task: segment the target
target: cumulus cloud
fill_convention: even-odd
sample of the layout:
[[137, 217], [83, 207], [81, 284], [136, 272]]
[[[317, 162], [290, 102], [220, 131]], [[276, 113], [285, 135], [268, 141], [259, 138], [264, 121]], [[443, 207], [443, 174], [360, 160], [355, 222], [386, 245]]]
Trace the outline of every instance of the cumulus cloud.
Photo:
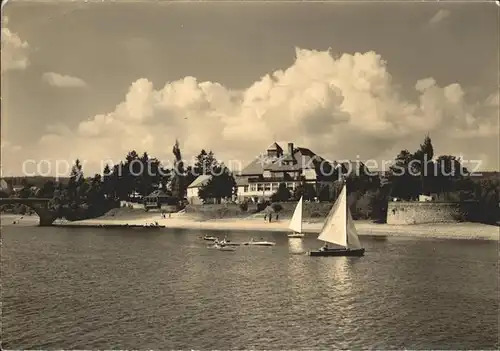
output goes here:
[[28, 54], [29, 49], [29, 45], [27, 41], [21, 39], [18, 34], [13, 32], [6, 26], [8, 23], [8, 18], [4, 17], [1, 32], [1, 71], [4, 72], [11, 70], [24, 70], [29, 64]]
[[113, 109], [83, 121], [75, 128], [59, 125], [50, 127], [48, 134], [41, 139], [36, 152], [37, 157], [51, 160], [80, 158], [87, 160], [88, 171], [100, 171], [104, 159], [119, 160], [130, 150], [145, 151], [164, 160], [172, 160], [171, 148], [175, 138], [179, 138], [184, 157], [190, 157], [198, 153], [201, 148], [211, 149], [224, 161], [233, 160], [233, 166], [238, 167], [237, 159], [243, 165], [265, 150], [275, 139], [293, 141], [296, 145], [306, 147], [329, 159], [393, 159], [401, 149], [416, 149], [426, 133], [431, 133], [437, 154], [460, 153], [469, 159], [487, 154], [491, 158], [483, 160], [483, 167], [497, 167], [498, 152], [496, 148], [498, 137], [498, 95], [492, 95], [484, 101], [471, 104], [466, 101], [466, 94], [458, 83], [442, 87], [432, 78], [420, 79], [414, 86], [420, 97], [414, 101], [404, 98], [388, 71], [386, 63], [376, 52], [348, 54], [333, 58], [329, 51], [296, 49], [296, 60], [290, 67], [265, 75], [243, 90], [234, 91], [216, 82], [200, 82], [193, 76], [170, 82], [156, 89], [149, 80], [142, 78], [132, 83], [123, 101]]
[[441, 22], [447, 18], [451, 15], [451, 11], [446, 9], [441, 9], [436, 12], [436, 14], [429, 20], [429, 24], [431, 25], [435, 25], [440, 22]]
[[47, 72], [42, 75], [42, 79], [48, 84], [55, 87], [66, 88], [82, 88], [87, 86], [86, 82], [80, 78], [67, 75], [64, 75], [53, 72]]

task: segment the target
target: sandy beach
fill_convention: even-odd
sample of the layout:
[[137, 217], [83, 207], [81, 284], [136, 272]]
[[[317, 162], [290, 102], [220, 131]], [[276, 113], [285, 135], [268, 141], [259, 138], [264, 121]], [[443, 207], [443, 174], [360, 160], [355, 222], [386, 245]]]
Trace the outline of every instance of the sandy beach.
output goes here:
[[[171, 217], [164, 218], [158, 213], [144, 213], [140, 215], [103, 216], [99, 218], [72, 222], [61, 220], [54, 222], [54, 226], [77, 227], [87, 226], [92, 227], [98, 226], [135, 225], [145, 225], [157, 222], [160, 225], [165, 226], [165, 231], [170, 228], [195, 230], [220, 231], [257, 231], [288, 232], [288, 219], [283, 219], [269, 223], [260, 218], [253, 218], [215, 219], [202, 221], [185, 214], [171, 214]], [[377, 224], [370, 221], [354, 221], [360, 236], [387, 236], [420, 237], [450, 239], [493, 240], [499, 241], [500, 226], [496, 226], [476, 223], [448, 223], [436, 224], [402, 225]], [[38, 225], [38, 219], [37, 215], [27, 216], [1, 214], [2, 226], [9, 225]], [[303, 223], [303, 233], [318, 234], [323, 224], [321, 221], [314, 223]], [[18, 223], [13, 224], [14, 220]]]
[[[170, 228], [213, 231], [212, 230], [225, 231], [229, 230], [240, 231], [261, 231], [288, 232], [288, 218], [268, 223], [261, 218], [233, 219], [217, 219], [202, 221], [194, 219], [187, 215], [177, 214], [172, 214], [170, 218], [162, 218], [160, 214], [145, 214], [140, 218], [126, 218], [129, 216], [121, 216], [117, 218], [105, 217], [95, 219], [71, 222], [58, 222], [54, 225], [74, 226], [119, 225], [144, 225], [156, 222], [160, 225], [164, 225], [166, 230]], [[360, 236], [403, 236], [456, 239], [499, 240], [500, 227], [496, 226], [474, 223], [451, 223], [420, 225], [399, 225], [377, 224], [370, 221], [355, 221]], [[316, 234], [321, 230], [323, 222], [303, 223], [303, 233]]]

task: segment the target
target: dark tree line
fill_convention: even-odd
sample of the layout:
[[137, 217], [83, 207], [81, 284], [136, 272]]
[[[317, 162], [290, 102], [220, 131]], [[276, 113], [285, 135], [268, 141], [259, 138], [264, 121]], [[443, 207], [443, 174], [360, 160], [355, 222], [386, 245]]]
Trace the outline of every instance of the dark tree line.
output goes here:
[[120, 163], [112, 166], [106, 165], [101, 174], [96, 174], [92, 177], [85, 177], [80, 160], [76, 160], [72, 168], [69, 179], [65, 184], [52, 180], [47, 181], [40, 187], [35, 188], [24, 178], [23, 187], [17, 196], [30, 197], [51, 198], [50, 206], [57, 212], [58, 217], [73, 220], [89, 218], [99, 216], [114, 207], [118, 207], [121, 200], [126, 201], [137, 195], [145, 197], [157, 189], [162, 189], [171, 200], [181, 206], [186, 196], [187, 186], [200, 175], [211, 175], [211, 179], [200, 188], [199, 195], [206, 203], [211, 201], [220, 203], [221, 199], [229, 199], [236, 194], [236, 182], [233, 175], [227, 167], [216, 159], [212, 151], [201, 150], [194, 165], [185, 167], [178, 141], [176, 141], [172, 149], [174, 165], [172, 169], [164, 168], [158, 159], [149, 156], [145, 151], [141, 156], [134, 150], [130, 151]]
[[[74, 218], [83, 218], [97, 216], [117, 205], [120, 200], [129, 200], [133, 193], [145, 197], [159, 187], [178, 204], [186, 197], [187, 186], [200, 175], [210, 175], [209, 179], [201, 187], [198, 194], [205, 203], [219, 203], [224, 199], [229, 199], [237, 194], [236, 180], [230, 170], [222, 163], [217, 160], [213, 152], [202, 150], [197, 156], [194, 164], [186, 167], [183, 161], [179, 144], [176, 140], [172, 150], [174, 165], [172, 169], [165, 169], [157, 158], [151, 157], [145, 152], [140, 156], [135, 150], [130, 151], [119, 164], [112, 166], [106, 165], [101, 175], [97, 174], [92, 177], [85, 177], [79, 160], [75, 161], [70, 177], [62, 182], [50, 180], [33, 190], [33, 181], [25, 178], [21, 180], [23, 187], [19, 194], [20, 197], [35, 197], [53, 198], [52, 204], [61, 217]], [[348, 187], [350, 198], [354, 199], [354, 207], [368, 207], [364, 211], [373, 219], [385, 219], [388, 201], [393, 198], [409, 201], [417, 200], [420, 194], [437, 194], [441, 201], [473, 201], [478, 204], [475, 219], [489, 224], [499, 220], [500, 179], [482, 179], [470, 174], [457, 157], [450, 155], [435, 156], [431, 139], [427, 135], [417, 151], [403, 150], [398, 154], [389, 170], [380, 176], [362, 172], [354, 172], [342, 175]], [[304, 200], [335, 201], [340, 191], [343, 182], [331, 180], [342, 178], [338, 173], [343, 171], [330, 172], [331, 176], [322, 176], [320, 167], [325, 165], [314, 164], [319, 175], [317, 185], [309, 184], [303, 177], [294, 191], [290, 191], [283, 182], [272, 196], [273, 203], [299, 199], [302, 195]]]

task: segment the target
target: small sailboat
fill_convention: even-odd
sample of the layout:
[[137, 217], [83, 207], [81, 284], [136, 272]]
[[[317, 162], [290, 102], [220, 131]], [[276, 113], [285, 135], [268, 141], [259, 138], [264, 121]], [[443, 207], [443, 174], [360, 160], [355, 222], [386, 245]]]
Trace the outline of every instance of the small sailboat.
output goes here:
[[210, 241], [215, 241], [219, 239], [217, 237], [205, 235], [206, 236], [202, 237], [203, 240]]
[[257, 241], [252, 238], [251, 238], [249, 242], [246, 242], [242, 244], [244, 245], [248, 245], [265, 246], [275, 246], [276, 244], [275, 242], [265, 241], [261, 238], [261, 240], [259, 241]]
[[303, 209], [302, 211], [303, 205], [303, 197], [301, 196], [296, 206], [291, 220], [289, 224], [289, 229], [292, 230], [292, 233], [288, 234], [289, 239], [290, 238], [301, 238], [305, 236], [302, 232], [302, 221]]
[[210, 247], [216, 249], [217, 249], [221, 251], [235, 251], [235, 249], [231, 247], [227, 247], [227, 246], [221, 243], [217, 242]]
[[240, 243], [236, 243], [232, 242], [231, 241], [226, 239], [225, 237], [221, 242], [220, 240], [220, 244], [223, 244], [225, 246], [240, 246]]
[[[338, 198], [332, 207], [318, 238], [325, 242], [325, 246], [318, 250], [309, 252], [309, 256], [363, 256], [366, 250], [361, 247], [357, 231], [354, 224], [351, 213], [347, 204], [347, 191], [345, 183]], [[337, 247], [329, 248], [327, 242]]]

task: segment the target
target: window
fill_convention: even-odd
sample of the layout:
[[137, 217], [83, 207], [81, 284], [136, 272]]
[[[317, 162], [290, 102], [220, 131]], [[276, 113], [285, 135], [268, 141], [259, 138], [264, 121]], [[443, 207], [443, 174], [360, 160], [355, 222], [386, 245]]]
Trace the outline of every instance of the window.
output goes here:
[[272, 183], [272, 189], [273, 191], [277, 191], [279, 187], [279, 183]]
[[259, 183], [258, 185], [257, 183], [257, 191], [263, 191], [264, 189], [263, 184]]
[[304, 169], [303, 172], [304, 175], [307, 180], [312, 180], [316, 179], [316, 173], [314, 169]]
[[265, 191], [270, 191], [271, 189], [271, 183], [265, 183], [264, 188]]
[[249, 186], [247, 185], [246, 184], [243, 188], [243, 192], [248, 192], [248, 190]]
[[263, 173], [263, 177], [266, 178], [271, 178], [271, 172], [269, 171], [264, 171]]
[[253, 192], [257, 191], [257, 184], [250, 184], [250, 191], [254, 191]]

